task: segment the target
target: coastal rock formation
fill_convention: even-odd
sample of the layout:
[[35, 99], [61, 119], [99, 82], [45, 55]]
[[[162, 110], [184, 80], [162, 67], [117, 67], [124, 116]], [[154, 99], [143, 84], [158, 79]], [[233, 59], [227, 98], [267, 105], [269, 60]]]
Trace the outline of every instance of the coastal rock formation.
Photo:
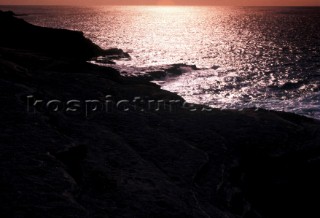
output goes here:
[[[158, 86], [143, 80], [124, 78], [114, 69], [90, 64], [82, 60], [101, 54], [102, 49], [83, 38], [82, 33], [63, 30], [56, 30], [32, 26], [8, 13], [0, 12], [0, 97], [1, 101], [0, 162], [0, 217], [36, 217], [75, 217], [146, 218], [252, 218], [319, 217], [317, 201], [320, 191], [318, 174], [320, 169], [320, 122], [315, 120], [288, 113], [250, 109], [242, 111], [224, 111], [206, 108], [200, 105], [185, 105], [181, 96], [162, 90]], [[148, 100], [166, 102], [160, 107], [152, 107], [144, 103]], [[30, 32], [23, 40], [17, 34], [21, 31]], [[122, 104], [110, 104], [125, 100]], [[57, 58], [62, 52], [66, 56]], [[111, 108], [99, 108], [107, 105]], [[174, 100], [175, 106], [169, 105]], [[44, 37], [46, 41], [37, 40]]]
[[32, 49], [33, 51], [37, 51], [57, 57], [80, 58], [84, 60], [104, 54], [104, 50], [94, 44], [88, 39], [84, 37], [82, 32], [73, 31], [62, 29], [54, 29], [35, 26], [15, 17], [13, 12], [0, 12], [0, 25], [1, 29], [0, 40], [0, 46], [5, 47], [24, 49]]

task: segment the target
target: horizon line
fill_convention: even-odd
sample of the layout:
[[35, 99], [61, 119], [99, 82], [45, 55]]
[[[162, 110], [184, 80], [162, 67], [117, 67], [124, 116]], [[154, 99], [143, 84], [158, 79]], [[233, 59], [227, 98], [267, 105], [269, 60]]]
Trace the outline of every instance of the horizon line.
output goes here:
[[214, 5], [199, 5], [187, 4], [171, 5], [167, 5], [147, 4], [0, 4], [0, 6], [143, 6], [141, 7], [145, 6], [164, 7], [184, 7], [182, 6], [189, 7], [187, 6], [194, 7], [208, 7], [212, 6], [213, 7], [217, 6], [222, 7], [320, 7], [320, 2], [319, 5], [244, 5], [246, 4], [240, 5], [218, 5], [220, 4]]

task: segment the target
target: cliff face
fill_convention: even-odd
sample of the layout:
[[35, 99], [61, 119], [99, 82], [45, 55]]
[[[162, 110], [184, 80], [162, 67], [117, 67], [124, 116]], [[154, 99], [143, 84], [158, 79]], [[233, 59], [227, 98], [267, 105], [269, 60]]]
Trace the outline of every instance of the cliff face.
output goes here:
[[[136, 96], [146, 100], [172, 100], [183, 102], [182, 98], [150, 83], [121, 77], [116, 70], [88, 64], [82, 60], [100, 53], [100, 49], [83, 38], [80, 33], [63, 30], [55, 30], [32, 26], [7, 14], [0, 13], [1, 34], [0, 63], [0, 120], [1, 124], [0, 139], [0, 217], [65, 217], [156, 218], [225, 218], [248, 218], [319, 217], [316, 199], [320, 193], [318, 174], [320, 167], [320, 125], [318, 121], [291, 114], [260, 110], [230, 111], [210, 110], [201, 111], [202, 107], [182, 108], [180, 103], [171, 112], [165, 109], [153, 110], [141, 101], [138, 105], [132, 101]], [[112, 101], [131, 100], [123, 107], [112, 105], [112, 110], [98, 110], [93, 102], [85, 104], [86, 100], [106, 101], [106, 96], [111, 96]], [[31, 37], [20, 41], [16, 33], [22, 30], [26, 32], [44, 34], [47, 42], [39, 42]], [[56, 35], [70, 35], [59, 42], [60, 48], [48, 43], [57, 39]], [[81, 106], [65, 105], [69, 100], [77, 100]], [[55, 58], [63, 49], [68, 54], [66, 58]], [[79, 51], [79, 59], [70, 60], [70, 55], [75, 58], [74, 47]], [[76, 46], [77, 37], [82, 42]]]

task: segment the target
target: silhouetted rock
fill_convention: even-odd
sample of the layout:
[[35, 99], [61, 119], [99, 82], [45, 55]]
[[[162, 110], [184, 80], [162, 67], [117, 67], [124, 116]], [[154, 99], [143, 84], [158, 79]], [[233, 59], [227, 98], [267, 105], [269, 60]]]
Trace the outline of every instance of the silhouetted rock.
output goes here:
[[306, 83], [303, 81], [299, 81], [297, 82], [288, 82], [284, 84], [281, 86], [280, 85], [280, 89], [289, 90], [298, 89]]
[[130, 57], [130, 55], [122, 50], [122, 49], [115, 48], [112, 48], [108, 49], [104, 51], [104, 55], [110, 58], [111, 59], [124, 59], [122, 58], [129, 59]]
[[215, 65], [210, 68], [216, 70], [220, 68], [220, 66]]
[[13, 12], [0, 12], [0, 27], [1, 31], [0, 38], [0, 46], [21, 49], [31, 49], [34, 51], [42, 52], [49, 55], [53, 55], [57, 57], [66, 57], [74, 59], [79, 59], [86, 60], [96, 56], [102, 55], [104, 54], [104, 50], [94, 44], [88, 39], [84, 37], [82, 32], [73, 31], [61, 29], [55, 29], [35, 26], [13, 16]]
[[166, 70], [166, 73], [170, 76], [178, 76], [184, 74], [182, 73], [190, 72], [192, 70], [198, 70], [198, 68], [194, 65], [178, 64], [173, 64], [170, 68]]
[[[0, 217], [55, 217], [166, 218], [241, 218], [319, 217], [317, 198], [320, 193], [320, 180], [317, 175], [320, 170], [320, 121], [288, 113], [249, 109], [242, 111], [203, 110], [202, 105], [182, 105], [183, 99], [178, 95], [162, 90], [157, 85], [135, 78], [123, 78], [115, 69], [93, 65], [80, 60], [101, 52], [80, 34], [69, 31], [37, 28], [17, 19], [12, 19], [4, 13], [0, 13], [1, 30], [7, 28], [8, 32], [1, 31], [0, 62], [0, 120], [1, 124], [0, 139]], [[65, 41], [60, 41], [61, 45], [78, 38], [83, 48], [78, 48], [80, 59], [70, 60], [69, 55], [74, 57], [74, 51], [67, 51], [67, 59], [56, 58], [59, 52], [67, 48], [55, 48], [49, 43], [37, 42], [34, 38], [18, 43], [17, 31], [27, 34], [36, 32], [49, 31], [51, 35], [68, 35]], [[157, 109], [146, 104], [147, 100], [162, 101], [166, 102]], [[11, 30], [6, 23], [7, 19], [22, 26], [22, 30]], [[101, 109], [93, 103], [96, 99], [111, 107]], [[66, 103], [71, 100], [79, 101], [79, 111], [74, 101], [68, 109]], [[121, 105], [109, 104], [111, 100], [115, 102], [129, 100]], [[180, 103], [168, 110], [172, 100]], [[51, 107], [46, 105], [53, 100]]]
[[81, 166], [83, 161], [87, 155], [87, 146], [85, 145], [78, 145], [80, 146], [75, 146], [62, 151], [57, 152], [57, 153], [53, 155], [59, 160], [64, 163], [67, 168], [68, 173], [79, 183], [83, 182], [82, 181], [82, 168]]
[[166, 72], [164, 71], [153, 71], [151, 72], [147, 72], [146, 74], [150, 76], [154, 79], [161, 79], [167, 76]]
[[125, 52], [121, 49], [113, 48], [105, 50], [103, 50], [105, 51], [101, 54], [102, 55], [93, 59], [93, 60], [98, 63], [107, 64], [117, 64], [113, 61], [116, 60], [124, 59], [128, 60], [131, 58], [129, 54]]

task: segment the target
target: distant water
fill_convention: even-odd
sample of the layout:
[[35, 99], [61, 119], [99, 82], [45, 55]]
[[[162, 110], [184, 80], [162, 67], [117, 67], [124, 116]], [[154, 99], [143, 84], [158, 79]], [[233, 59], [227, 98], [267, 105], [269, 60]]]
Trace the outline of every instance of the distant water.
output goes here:
[[[165, 70], [174, 68], [174, 74], [170, 74], [170, 69], [167, 77], [158, 79], [157, 83], [161, 84], [163, 88], [178, 93], [190, 102], [206, 104], [218, 108], [228, 108], [241, 109], [247, 107], [256, 107], [284, 111], [288, 111], [320, 119], [320, 8], [259, 7], [92, 7], [88, 8], [62, 7], [0, 7], [2, 9], [10, 9], [18, 13], [29, 14], [21, 18], [38, 25], [84, 31], [85, 35], [104, 48], [116, 47], [121, 48], [130, 53], [132, 60], [126, 60], [118, 61], [117, 68], [127, 75], [134, 75], [159, 70]], [[181, 63], [187, 65], [172, 65]]]

